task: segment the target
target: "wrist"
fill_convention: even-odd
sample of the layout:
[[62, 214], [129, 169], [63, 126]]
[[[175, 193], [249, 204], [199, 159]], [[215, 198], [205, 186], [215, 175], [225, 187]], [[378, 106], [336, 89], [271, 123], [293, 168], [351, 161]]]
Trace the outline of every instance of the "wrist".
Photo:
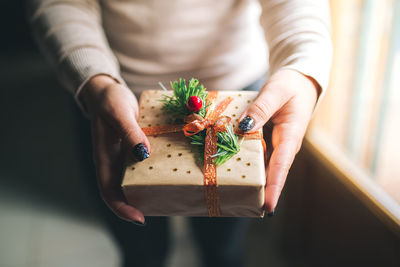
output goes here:
[[315, 93], [315, 105], [318, 101], [318, 99], [319, 99], [322, 92], [322, 89], [318, 82], [312, 77], [301, 73], [303, 76], [307, 78], [312, 85], [313, 90]]

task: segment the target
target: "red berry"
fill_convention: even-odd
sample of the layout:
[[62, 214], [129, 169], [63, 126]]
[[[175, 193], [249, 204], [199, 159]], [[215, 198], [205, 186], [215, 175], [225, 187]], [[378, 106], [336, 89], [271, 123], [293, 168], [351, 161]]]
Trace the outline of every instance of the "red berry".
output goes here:
[[188, 100], [186, 104], [187, 107], [189, 111], [194, 112], [199, 112], [202, 107], [202, 101], [200, 97], [196, 96], [191, 96]]

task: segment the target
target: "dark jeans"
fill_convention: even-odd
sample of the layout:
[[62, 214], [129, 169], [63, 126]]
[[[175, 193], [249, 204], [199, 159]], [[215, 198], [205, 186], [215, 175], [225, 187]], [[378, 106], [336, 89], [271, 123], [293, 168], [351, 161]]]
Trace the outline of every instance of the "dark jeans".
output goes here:
[[[92, 158], [92, 146], [89, 121], [83, 118], [80, 111], [76, 108], [75, 112], [77, 132], [79, 133], [78, 143], [80, 151], [79, 160], [85, 172], [88, 190], [93, 199], [94, 205], [100, 215], [104, 219], [118, 244], [121, 250], [123, 258], [123, 266], [156, 267], [164, 266], [164, 262], [168, 251], [170, 234], [169, 233], [169, 217], [146, 217], [146, 226], [142, 227], [122, 220], [113, 214], [104, 203], [100, 196], [97, 185], [94, 166]], [[239, 267], [244, 266], [245, 256], [245, 234], [250, 220], [245, 218], [202, 218], [194, 217], [189, 219], [192, 232], [196, 241], [198, 242], [204, 266], [211, 267], [222, 267], [226, 266], [233, 267]], [[259, 90], [266, 79], [260, 79], [242, 90]]]

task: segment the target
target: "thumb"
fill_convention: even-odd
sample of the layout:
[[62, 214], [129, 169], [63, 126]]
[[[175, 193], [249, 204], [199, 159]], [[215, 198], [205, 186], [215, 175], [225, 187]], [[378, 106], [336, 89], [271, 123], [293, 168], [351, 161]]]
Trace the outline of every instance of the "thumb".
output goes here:
[[135, 117], [133, 110], [127, 110], [122, 108], [113, 113], [113, 120], [112, 124], [117, 130], [126, 150], [138, 161], [142, 161], [150, 156], [150, 144], [146, 136], [141, 129]]
[[121, 121], [121, 135], [124, 145], [125, 143], [126, 148], [133, 156], [137, 161], [142, 161], [150, 156], [150, 143], [147, 137], [143, 132], [135, 118], [132, 118], [128, 120]]
[[239, 119], [239, 129], [245, 132], [252, 132], [257, 130], [263, 126], [288, 100], [289, 97], [283, 93], [283, 90], [279, 90], [279, 87], [274, 86], [270, 83], [267, 83], [263, 88], [260, 93], [256, 99], [243, 113]]

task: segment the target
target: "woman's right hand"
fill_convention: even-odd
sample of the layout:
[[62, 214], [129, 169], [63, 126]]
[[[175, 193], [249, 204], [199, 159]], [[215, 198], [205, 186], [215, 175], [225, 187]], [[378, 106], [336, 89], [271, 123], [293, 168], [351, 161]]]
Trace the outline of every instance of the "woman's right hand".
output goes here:
[[96, 168], [97, 178], [102, 197], [111, 210], [118, 216], [125, 220], [142, 224], [145, 223], [144, 215], [136, 208], [127, 204], [121, 188], [121, 181], [123, 173], [123, 161], [122, 144], [127, 151], [132, 151], [134, 158], [139, 161], [146, 159], [149, 155], [150, 149], [149, 141], [137, 123], [138, 111], [138, 104], [135, 96], [128, 88], [118, 83], [113, 79], [105, 75], [97, 75], [90, 80], [81, 91], [80, 97], [91, 118], [92, 133], [94, 152], [94, 160]]

